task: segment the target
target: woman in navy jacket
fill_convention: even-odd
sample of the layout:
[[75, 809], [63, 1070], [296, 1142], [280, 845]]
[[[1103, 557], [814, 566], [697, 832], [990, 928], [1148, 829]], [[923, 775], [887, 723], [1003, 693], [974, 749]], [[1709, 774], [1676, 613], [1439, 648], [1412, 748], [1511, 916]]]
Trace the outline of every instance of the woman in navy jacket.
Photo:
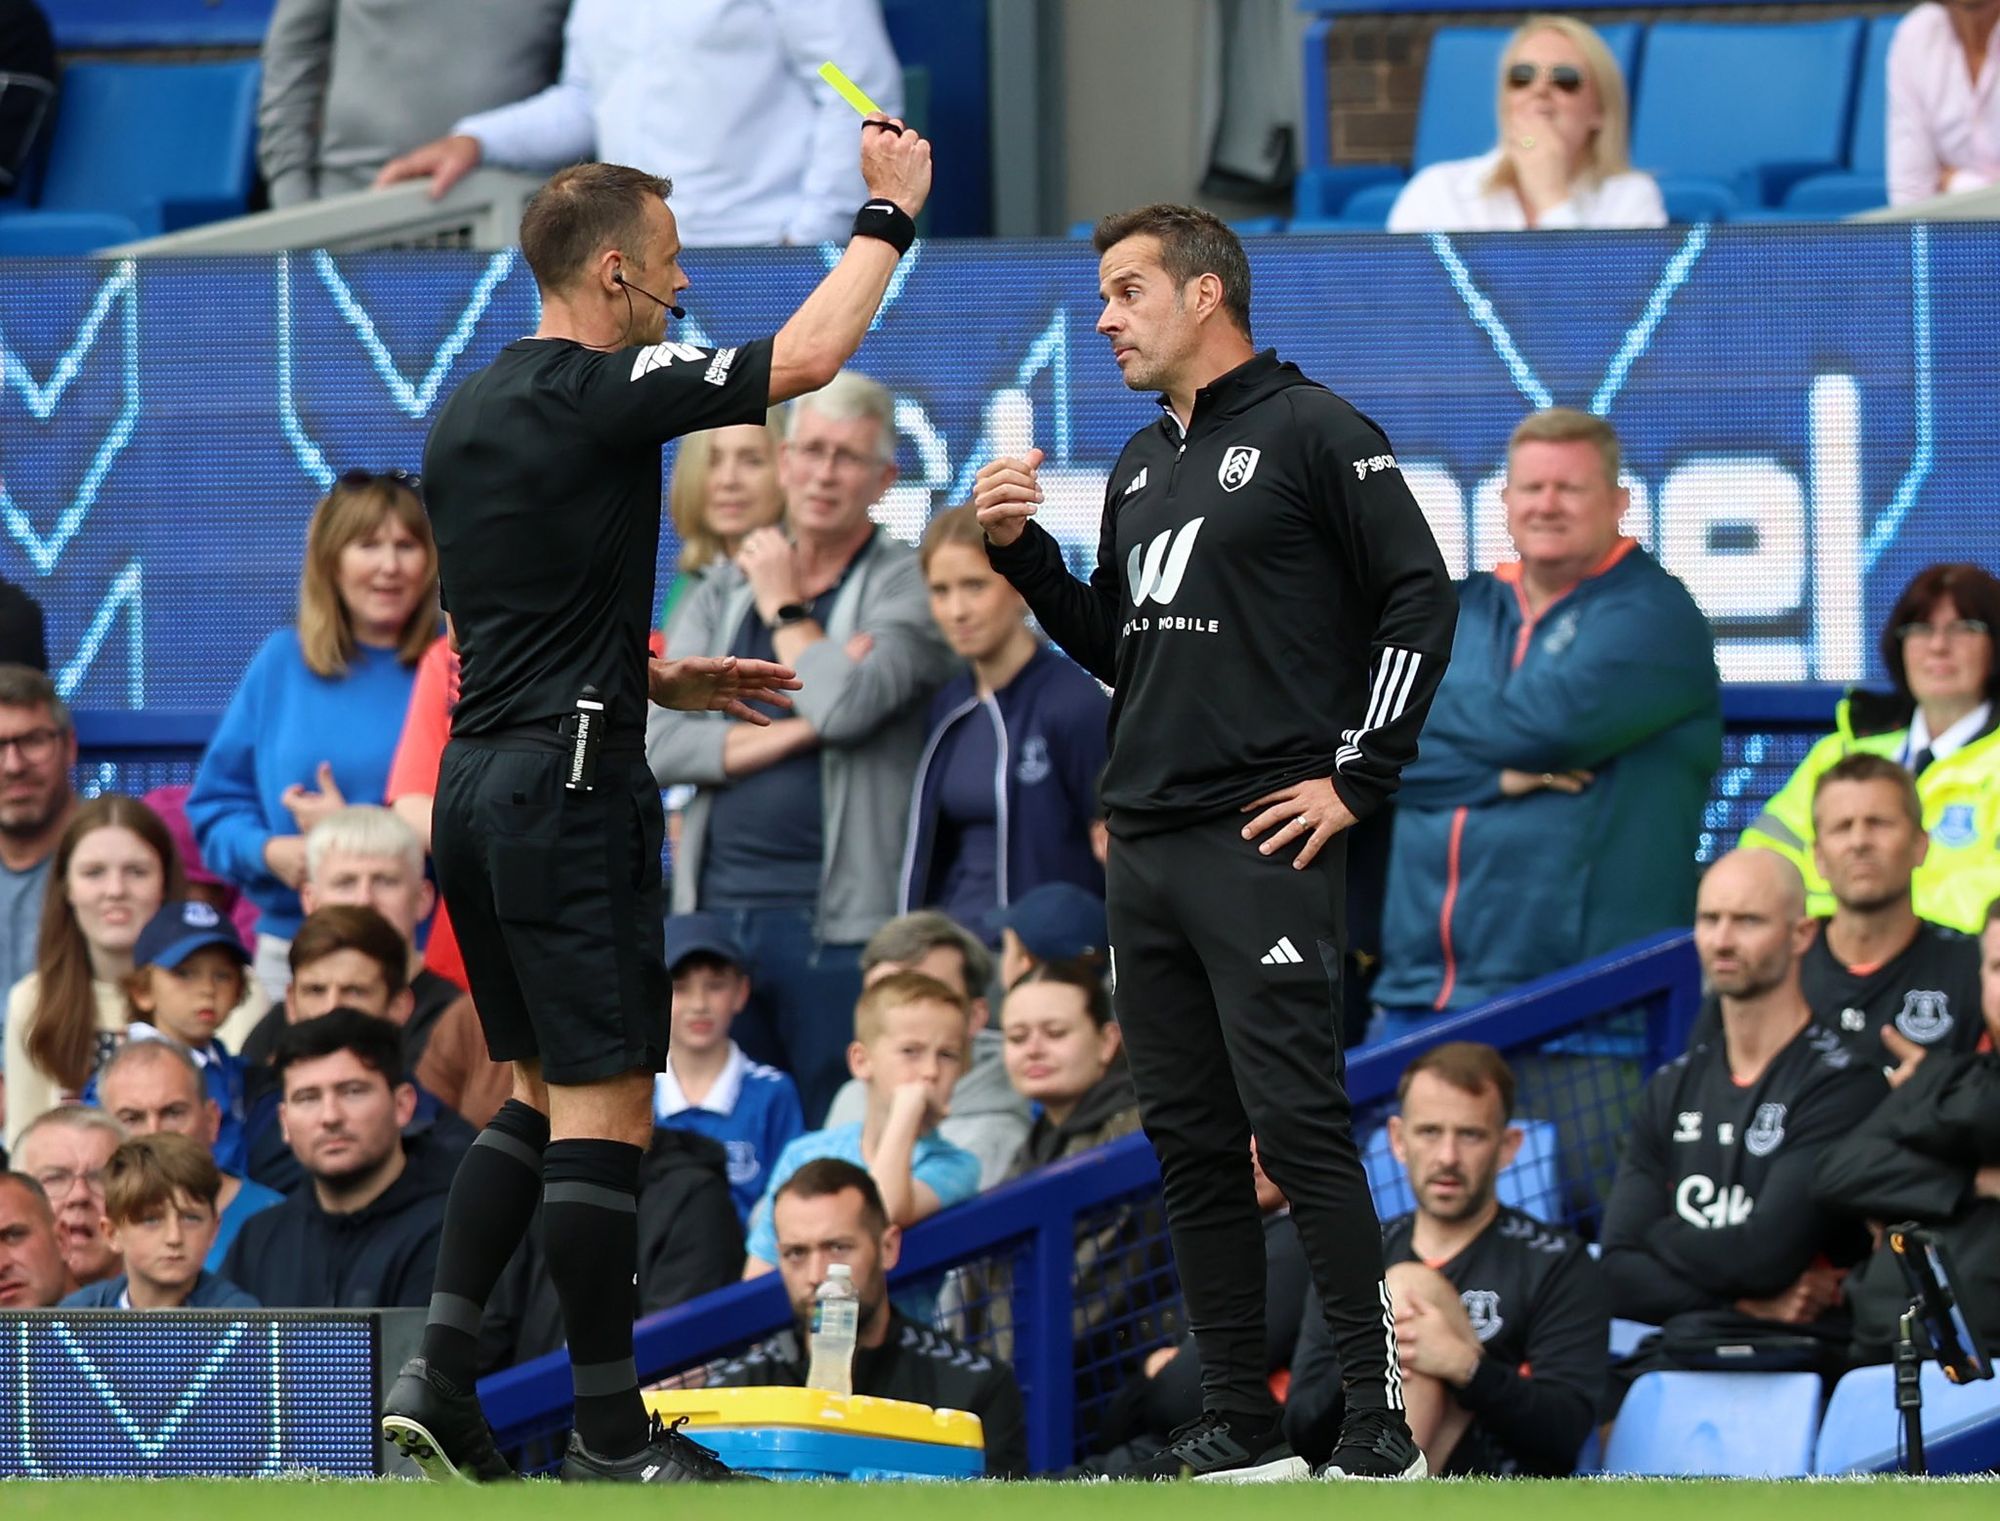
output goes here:
[[1028, 627], [1026, 602], [987, 562], [982, 531], [969, 507], [958, 507], [932, 520], [919, 549], [934, 618], [951, 647], [969, 666], [937, 693], [915, 787], [900, 892], [902, 911], [933, 907], [993, 939], [987, 915], [1035, 886], [1062, 880], [1103, 895], [1103, 872], [1090, 847], [1097, 779], [1106, 759], [1108, 698], [1096, 680], [1043, 644]]

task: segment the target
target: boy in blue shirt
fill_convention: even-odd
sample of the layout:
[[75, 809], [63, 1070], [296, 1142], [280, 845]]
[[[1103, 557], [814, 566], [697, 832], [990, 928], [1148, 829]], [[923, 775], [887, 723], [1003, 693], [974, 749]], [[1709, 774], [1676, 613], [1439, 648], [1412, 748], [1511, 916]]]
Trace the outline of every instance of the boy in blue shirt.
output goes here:
[[721, 1143], [727, 1155], [728, 1181], [739, 1217], [746, 1220], [765, 1191], [772, 1163], [803, 1130], [801, 1103], [791, 1076], [748, 1059], [730, 1037], [731, 1024], [746, 1004], [751, 989], [742, 954], [720, 915], [696, 912], [667, 919], [665, 955], [673, 990], [667, 1067], [656, 1079], [654, 1112], [657, 1125], [699, 1133]]
[[952, 1092], [970, 1057], [969, 1002], [953, 989], [923, 973], [899, 971], [865, 989], [855, 1009], [855, 1038], [848, 1051], [850, 1071], [867, 1086], [867, 1114], [861, 1122], [802, 1134], [779, 1157], [749, 1223], [747, 1279], [774, 1271], [778, 1255], [771, 1208], [776, 1191], [805, 1163], [831, 1155], [861, 1166], [874, 1178], [893, 1226], [907, 1227], [979, 1192], [979, 1160], [937, 1133], [937, 1124], [948, 1114]]
[[122, 1257], [125, 1273], [78, 1290], [62, 1302], [64, 1307], [132, 1309], [257, 1309], [258, 1301], [232, 1283], [205, 1269], [204, 1260], [218, 1228], [217, 1200], [222, 1177], [206, 1147], [188, 1136], [163, 1133], [130, 1138], [115, 1150], [103, 1170], [105, 1230], [112, 1247]]

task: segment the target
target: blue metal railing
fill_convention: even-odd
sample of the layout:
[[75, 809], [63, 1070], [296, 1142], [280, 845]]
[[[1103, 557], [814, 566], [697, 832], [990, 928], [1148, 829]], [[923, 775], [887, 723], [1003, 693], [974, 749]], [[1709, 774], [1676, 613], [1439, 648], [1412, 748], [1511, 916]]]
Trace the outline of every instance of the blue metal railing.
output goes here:
[[[1077, 1300], [1074, 1245], [1079, 1219], [1158, 1187], [1157, 1163], [1145, 1138], [1134, 1135], [992, 1191], [908, 1231], [894, 1283], [933, 1282], [943, 1272], [1025, 1250], [1026, 1270], [1013, 1278], [1013, 1360], [1028, 1400], [1030, 1462], [1038, 1473], [1069, 1464], [1076, 1448], [1073, 1324]], [[1540, 1049], [1614, 1015], [1637, 1025], [1641, 1064], [1647, 1073], [1683, 1050], [1699, 1006], [1698, 976], [1690, 935], [1680, 931], [1644, 940], [1591, 963], [1548, 977], [1477, 1009], [1440, 1018], [1430, 1030], [1356, 1051], [1348, 1065], [1348, 1090], [1363, 1118], [1392, 1098], [1402, 1070], [1419, 1052], [1445, 1040], [1477, 1039], [1514, 1053]], [[636, 1355], [643, 1377], [656, 1378], [729, 1355], [790, 1323], [790, 1309], [776, 1275], [719, 1291], [638, 1323]], [[571, 1395], [566, 1355], [555, 1353], [487, 1378], [479, 1389], [502, 1447], [517, 1449], [561, 1434], [569, 1420]]]

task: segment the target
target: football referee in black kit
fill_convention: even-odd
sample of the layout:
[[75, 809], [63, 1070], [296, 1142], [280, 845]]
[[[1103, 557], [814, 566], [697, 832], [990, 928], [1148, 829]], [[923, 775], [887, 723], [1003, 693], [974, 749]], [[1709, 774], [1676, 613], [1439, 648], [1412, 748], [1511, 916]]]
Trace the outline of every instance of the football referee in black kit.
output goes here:
[[1340, 399], [1250, 340], [1250, 271], [1238, 238], [1217, 218], [1194, 208], [1158, 204], [1104, 220], [1097, 229], [1103, 333], [1129, 388], [1160, 391], [1161, 417], [1128, 442], [1108, 482], [1096, 567], [1087, 585], [1068, 575], [1057, 542], [1036, 524], [1038, 451], [984, 466], [974, 496], [993, 564], [1022, 592], [1046, 630], [1080, 665], [1115, 688], [1103, 795], [1112, 841], [1106, 887], [1115, 997], [1146, 1129], [1161, 1160], [1173, 1246], [1202, 1366], [1205, 1412], [1152, 1463], [1150, 1476], [1244, 1481], [1302, 1476], [1264, 1381], [1263, 1247], [1248, 1150], [1254, 1132], [1264, 1168], [1290, 1200], [1343, 1366], [1346, 1423], [1321, 1477], [1419, 1478], [1426, 1469], [1406, 1425], [1376, 1218], [1352, 1135], [1339, 1032], [1346, 829], [1393, 793], [1449, 656], [1456, 602], [1437, 547], [1379, 428]]
[[781, 665], [728, 658], [647, 661], [661, 505], [661, 444], [688, 431], [762, 421], [769, 406], [823, 387], [860, 347], [931, 185], [930, 146], [914, 133], [872, 118], [861, 130], [861, 167], [870, 192], [844, 256], [775, 337], [711, 351], [663, 340], [666, 314], [687, 284], [666, 181], [630, 168], [588, 163], [559, 171], [529, 201], [520, 240], [543, 302], [540, 327], [463, 384], [440, 411], [426, 447], [424, 483], [464, 677], [435, 797], [434, 854], [492, 1057], [514, 1063], [514, 1094], [469, 1150], [451, 1189], [421, 1356], [405, 1367], [385, 1403], [383, 1431], [434, 1477], [507, 1478], [472, 1387], [483, 1304], [541, 1203], [546, 1259], [564, 1311], [576, 1410], [562, 1478], [653, 1483], [729, 1476], [710, 1452], [646, 1418], [633, 1359], [636, 1192], [652, 1124], [653, 1083], [667, 1052], [671, 987], [663, 959], [661, 802], [641, 750], [648, 701], [759, 720], [744, 704], [799, 685]]

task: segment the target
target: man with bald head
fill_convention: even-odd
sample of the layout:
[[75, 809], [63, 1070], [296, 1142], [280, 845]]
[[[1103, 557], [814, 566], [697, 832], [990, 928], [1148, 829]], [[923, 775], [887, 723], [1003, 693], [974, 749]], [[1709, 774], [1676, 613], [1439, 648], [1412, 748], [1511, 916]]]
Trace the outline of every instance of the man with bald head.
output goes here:
[[44, 1190], [33, 1178], [22, 1172], [0, 1172], [0, 1310], [22, 1310], [53, 1307], [79, 1286], [64, 1259], [58, 1239], [55, 1213]]
[[1859, 1124], [1888, 1092], [1881, 1071], [1850, 1056], [1837, 1033], [1816, 1025], [1799, 985], [1800, 959], [1813, 935], [1803, 882], [1793, 865], [1773, 852], [1751, 849], [1726, 854], [1709, 869], [1698, 889], [1695, 938], [1707, 996], [1703, 1022], [1720, 1033], [1696, 1040], [1686, 1055], [1656, 1073], [1645, 1090], [1606, 1209], [1602, 1261], [1615, 1315], [1664, 1326], [1664, 1336], [1627, 1372], [1702, 1362], [1705, 1349], [1727, 1344], [1789, 1345], [1803, 1367], [1817, 1367], [1847, 1341], [1836, 1270], [1865, 1254], [1867, 1236], [1813, 1202], [1811, 1180], [1823, 1149]]

